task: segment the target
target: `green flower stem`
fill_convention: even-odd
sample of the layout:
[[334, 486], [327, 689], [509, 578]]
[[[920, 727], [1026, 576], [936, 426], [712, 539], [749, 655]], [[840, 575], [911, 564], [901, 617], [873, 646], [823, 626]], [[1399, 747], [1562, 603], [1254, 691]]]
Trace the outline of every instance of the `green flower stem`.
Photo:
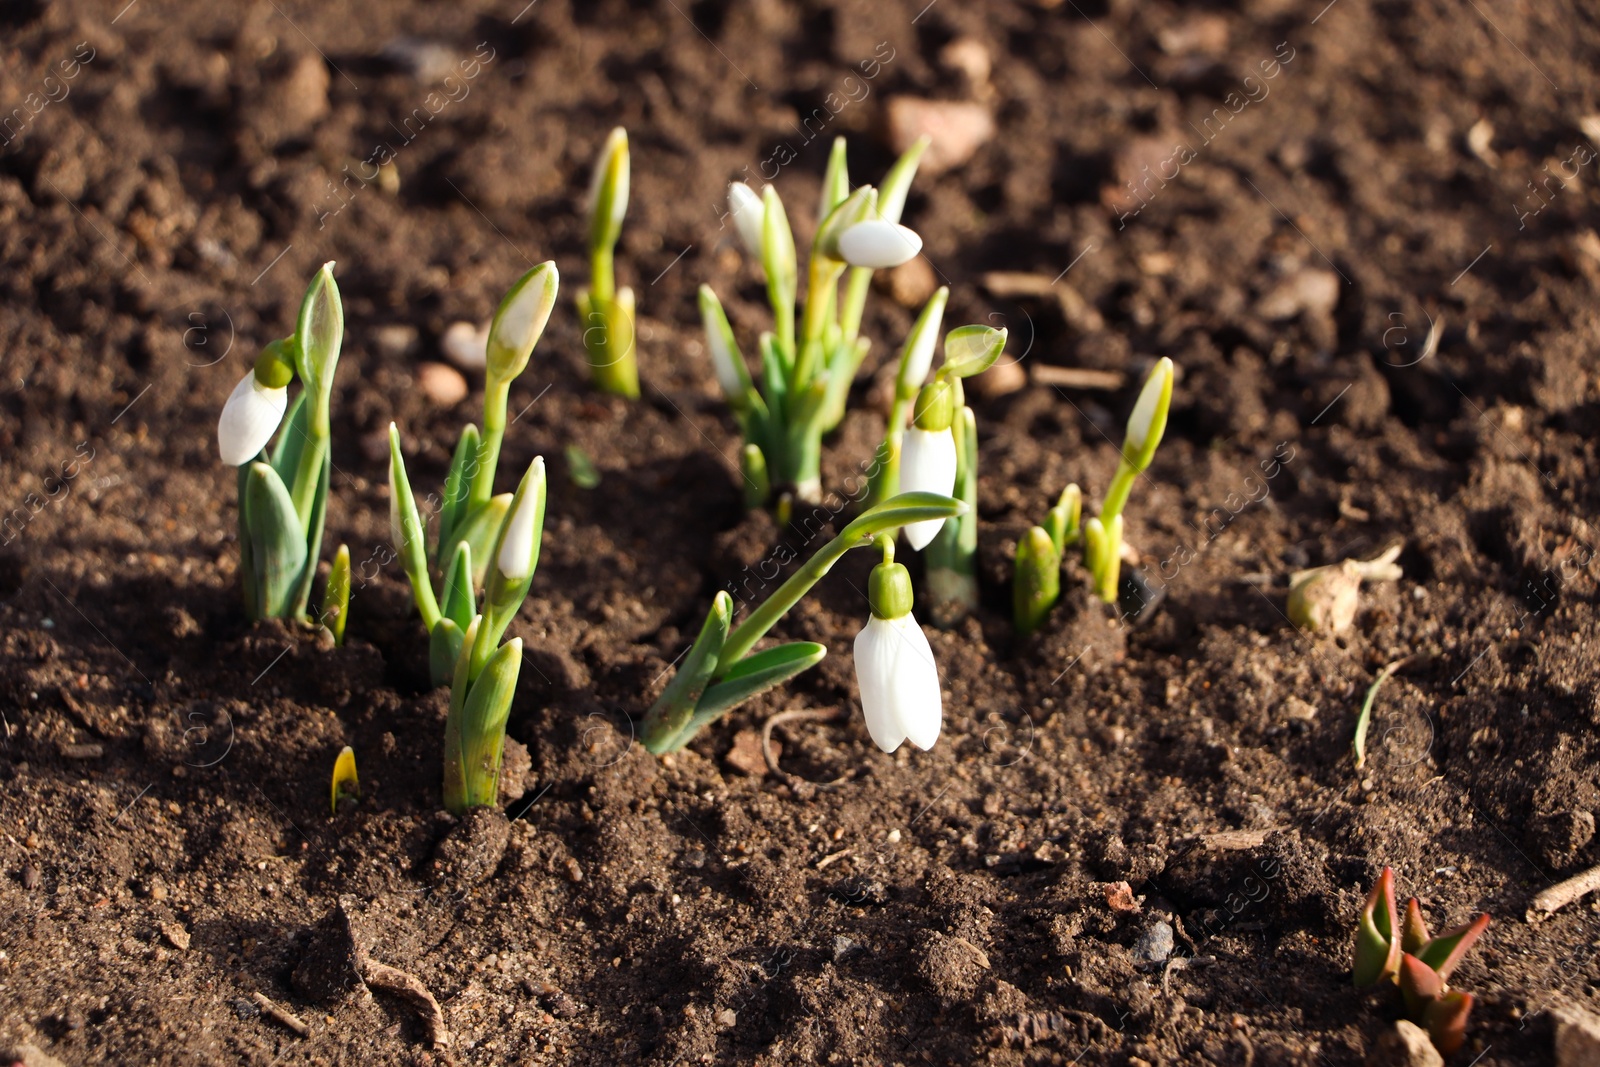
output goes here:
[[1119, 462], [1100, 514], [1101, 521], [1108, 524], [1122, 512], [1125, 507], [1139, 473], [1127, 459], [1123, 458]]
[[472, 506], [487, 503], [492, 495], [494, 478], [506, 426], [507, 407], [510, 382], [491, 378], [486, 383], [483, 429], [477, 453], [477, 466], [474, 473], [469, 501]]
[[614, 299], [616, 292], [614, 269], [614, 247], [598, 245], [591, 250], [590, 294], [596, 305], [601, 305]]
[[848, 341], [852, 341], [858, 336], [865, 305], [874, 271], [864, 267], [856, 267], [849, 270], [845, 299], [841, 308], [840, 323], [844, 338]]
[[926, 572], [931, 618], [940, 628], [949, 628], [977, 608], [979, 590], [976, 575], [977, 521], [977, 453], [975, 416], [971, 408], [962, 406], [953, 424], [957, 443], [958, 467], [954, 491], [954, 497], [967, 505], [968, 511], [957, 519], [945, 523], [926, 551]]
[[931, 493], [918, 492], [901, 494], [862, 514], [815, 554], [739, 626], [729, 635], [720, 652], [712, 678], [721, 678], [742, 660], [761, 639], [831, 568], [850, 549], [869, 544], [878, 533], [917, 521], [956, 516], [966, 512], [966, 505], [951, 498]]
[[837, 307], [837, 282], [844, 268], [842, 264], [814, 252], [810, 260], [808, 270], [808, 283], [800, 345], [800, 359], [797, 363], [792, 384], [796, 389], [809, 383], [813, 368], [806, 352], [819, 351], [829, 323], [830, 315]]
[[328, 406], [326, 398], [313, 397], [306, 445], [301, 451], [290, 491], [303, 530], [308, 527], [314, 506], [324, 458], [327, 451], [330, 434]]

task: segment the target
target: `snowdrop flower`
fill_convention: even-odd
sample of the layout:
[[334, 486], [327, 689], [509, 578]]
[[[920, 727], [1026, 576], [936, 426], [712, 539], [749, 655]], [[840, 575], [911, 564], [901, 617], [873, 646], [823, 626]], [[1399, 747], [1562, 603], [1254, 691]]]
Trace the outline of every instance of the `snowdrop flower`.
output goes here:
[[882, 219], [872, 219], [856, 223], [838, 237], [838, 247], [845, 261], [852, 266], [874, 269], [884, 269], [898, 266], [912, 259], [921, 251], [922, 241], [919, 235], [908, 227]]
[[929, 642], [911, 612], [913, 600], [909, 573], [886, 552], [886, 559], [873, 570], [868, 588], [873, 613], [854, 643], [855, 667], [864, 717], [871, 739], [886, 753], [893, 753], [906, 739], [922, 750], [932, 749], [941, 729], [942, 703], [938, 673]]
[[[953, 389], [947, 382], [937, 379], [919, 392], [912, 428], [905, 434], [900, 467], [900, 492], [925, 491], [947, 496], [953, 493], [957, 471], [957, 449], [951, 428], [954, 415]], [[934, 539], [945, 521], [936, 519], [912, 523], [904, 527], [905, 536], [912, 548], [919, 551]]]
[[762, 198], [748, 185], [742, 182], [730, 183], [728, 195], [730, 210], [742, 241], [751, 257], [759, 263], [762, 258], [762, 239], [765, 209]]
[[542, 527], [545, 498], [544, 487], [544, 462], [542, 457], [535, 457], [525, 478], [525, 486], [515, 507], [506, 520], [497, 561], [498, 568], [505, 579], [515, 582], [530, 577], [537, 563], [538, 535]]
[[288, 385], [292, 377], [291, 366], [281, 352], [282, 342], [273, 342], [262, 354], [255, 366], [238, 384], [225, 404], [218, 423], [218, 440], [220, 453], [225, 464], [236, 467], [249, 463], [264, 449], [282, 422], [288, 403]]

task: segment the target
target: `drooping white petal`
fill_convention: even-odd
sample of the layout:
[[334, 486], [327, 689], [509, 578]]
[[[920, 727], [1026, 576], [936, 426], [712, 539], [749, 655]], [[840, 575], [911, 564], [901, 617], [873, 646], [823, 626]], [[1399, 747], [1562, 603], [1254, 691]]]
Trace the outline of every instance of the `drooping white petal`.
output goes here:
[[855, 224], [838, 237], [839, 252], [851, 266], [881, 269], [896, 267], [910, 260], [921, 251], [922, 241], [919, 235], [908, 227], [882, 219], [871, 219]]
[[265, 447], [281, 423], [287, 407], [288, 388], [269, 388], [258, 383], [252, 368], [235, 388], [225, 404], [218, 423], [218, 442], [223, 463], [237, 467], [253, 460]]
[[761, 197], [748, 185], [742, 182], [730, 183], [728, 195], [730, 210], [742, 240], [749, 254], [758, 264], [762, 261], [762, 241], [765, 207]]
[[[954, 437], [950, 430], [935, 431], [923, 430], [914, 426], [904, 435], [901, 458], [900, 492], [924, 491], [949, 496], [953, 492], [957, 470], [957, 457]], [[913, 549], [920, 550], [933, 540], [946, 520], [934, 519], [913, 523], [904, 527], [906, 539]]]
[[534, 549], [535, 525], [539, 504], [536, 492], [525, 492], [515, 511], [508, 520], [497, 562], [498, 567], [504, 577], [512, 581], [519, 581], [532, 573]]
[[936, 666], [928, 640], [910, 613], [897, 619], [887, 620], [872, 616], [855, 641], [855, 665], [865, 721], [875, 743], [885, 752], [894, 752], [906, 739], [925, 751], [934, 745], [941, 729], [942, 703]]

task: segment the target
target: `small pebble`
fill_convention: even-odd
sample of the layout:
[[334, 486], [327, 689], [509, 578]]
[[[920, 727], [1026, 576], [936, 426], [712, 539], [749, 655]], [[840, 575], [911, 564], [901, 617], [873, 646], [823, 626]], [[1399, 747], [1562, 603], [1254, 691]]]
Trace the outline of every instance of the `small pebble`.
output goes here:
[[732, 1009], [724, 1008], [716, 1013], [714, 1018], [716, 1023], [720, 1026], [727, 1027], [734, 1027], [737, 1023], [737, 1015]]
[[173, 947], [179, 950], [187, 950], [191, 943], [191, 934], [179, 924], [174, 923], [162, 924], [160, 929], [165, 940]]
[[450, 362], [465, 370], [477, 370], [486, 367], [487, 351], [488, 325], [479, 326], [467, 321], [457, 321], [449, 326], [440, 339], [440, 350]]
[[417, 341], [417, 331], [415, 327], [404, 324], [389, 324], [378, 327], [374, 332], [374, 344], [379, 353], [389, 358], [399, 359], [412, 351]]
[[927, 135], [933, 139], [922, 159], [920, 170], [930, 176], [958, 167], [971, 159], [982, 145], [993, 137], [996, 131], [994, 120], [986, 106], [969, 102], [932, 100], [908, 96], [896, 96], [888, 103], [888, 131], [891, 148], [897, 154], [904, 153], [920, 136]]
[[466, 380], [459, 371], [442, 363], [426, 362], [417, 367], [417, 384], [425, 395], [438, 405], [448, 407], [459, 403], [468, 396], [468, 386]]
[[575, 858], [568, 858], [565, 865], [566, 874], [569, 880], [574, 883], [582, 882], [584, 877], [584, 873], [581, 865]]
[[31, 891], [37, 887], [40, 881], [40, 874], [38, 868], [32, 864], [28, 864], [23, 869], [21, 879], [24, 889]]
[[1172, 953], [1174, 946], [1174, 931], [1171, 925], [1163, 921], [1158, 921], [1146, 929], [1141, 935], [1133, 947], [1133, 955], [1137, 963], [1152, 964], [1164, 962]]

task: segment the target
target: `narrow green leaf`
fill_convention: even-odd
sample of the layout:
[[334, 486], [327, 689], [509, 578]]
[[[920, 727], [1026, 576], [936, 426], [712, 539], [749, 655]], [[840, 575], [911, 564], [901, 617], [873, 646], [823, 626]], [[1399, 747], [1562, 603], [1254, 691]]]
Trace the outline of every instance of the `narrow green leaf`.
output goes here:
[[306, 543], [292, 499], [282, 481], [269, 464], [257, 462], [250, 465], [246, 491], [250, 521], [251, 553], [257, 587], [257, 601], [265, 617], [282, 617], [292, 604], [296, 587], [306, 560]]
[[1406, 660], [1402, 659], [1389, 664], [1381, 669], [1367, 692], [1357, 719], [1352, 747], [1354, 758], [1354, 766], [1357, 771], [1363, 770], [1366, 760], [1365, 749], [1368, 732], [1378, 690], [1383, 684]]
[[850, 195], [850, 185], [848, 176], [846, 139], [840, 135], [833, 142], [823, 180], [818, 219], [826, 219], [836, 206], [844, 201]]
[[266, 617], [262, 611], [252, 549], [251, 524], [248, 506], [249, 463], [237, 468], [236, 485], [240, 555], [239, 571], [245, 604], [246, 616], [252, 622], [259, 621]]
[[458, 627], [465, 628], [477, 612], [472, 579], [472, 554], [470, 544], [460, 541], [445, 575], [441, 608], [443, 616], [453, 621]]
[[299, 465], [302, 452], [309, 438], [308, 421], [309, 415], [306, 404], [307, 390], [301, 389], [290, 404], [271, 454], [271, 464], [287, 486], [293, 477]]
[[398, 428], [391, 422], [390, 431], [390, 513], [391, 539], [413, 590], [413, 598], [426, 628], [431, 632], [439, 621], [440, 613], [432, 586], [427, 563], [424, 533], [404, 464]]
[[300, 575], [293, 592], [286, 618], [302, 619], [306, 615], [324, 533], [328, 490], [331, 477], [331, 456], [325, 448], [321, 450], [321, 463], [320, 472], [312, 497], [312, 509], [305, 527], [305, 556]]
[[879, 185], [878, 212], [881, 218], [896, 223], [900, 221], [908, 194], [922, 155], [931, 143], [931, 138], [924, 134], [900, 156]]
[[[488, 565], [492, 558], [492, 546], [511, 504], [513, 493], [504, 493], [493, 497], [482, 505], [469, 508], [463, 520], [452, 535], [455, 544], [466, 543], [472, 547], [473, 577], [473, 587], [482, 587], [485, 583]], [[452, 544], [451, 551], [456, 549]]]
[[499, 781], [507, 722], [521, 666], [522, 640], [513, 638], [492, 656], [474, 681], [459, 711], [453, 713], [447, 722], [444, 779], [444, 797], [447, 810], [459, 815], [476, 806], [497, 806]]
[[673, 748], [681, 748], [702, 728], [740, 704], [785, 682], [820, 662], [826, 655], [826, 646], [808, 642], [795, 642], [768, 649], [743, 659], [724, 677], [706, 689], [695, 708], [693, 717]]
[[475, 424], [468, 424], [463, 430], [455, 450], [447, 477], [440, 513], [436, 562], [442, 565], [447, 561], [453, 548], [446, 548], [457, 543], [454, 534], [466, 513], [481, 437]]
[[865, 512], [845, 527], [838, 537], [854, 545], [868, 541], [877, 534], [919, 521], [950, 518], [966, 513], [967, 505], [950, 497], [921, 491], [899, 494]]
[[646, 715], [641, 740], [648, 751], [656, 754], [682, 747], [682, 743], [674, 743], [685, 731], [710, 680], [729, 629], [732, 615], [732, 598], [726, 591], [719, 591], [695, 641], [673, 678]]
[[460, 660], [464, 637], [464, 630], [448, 617], [441, 617], [429, 635], [429, 653], [430, 679], [435, 687], [451, 683], [456, 663]]

